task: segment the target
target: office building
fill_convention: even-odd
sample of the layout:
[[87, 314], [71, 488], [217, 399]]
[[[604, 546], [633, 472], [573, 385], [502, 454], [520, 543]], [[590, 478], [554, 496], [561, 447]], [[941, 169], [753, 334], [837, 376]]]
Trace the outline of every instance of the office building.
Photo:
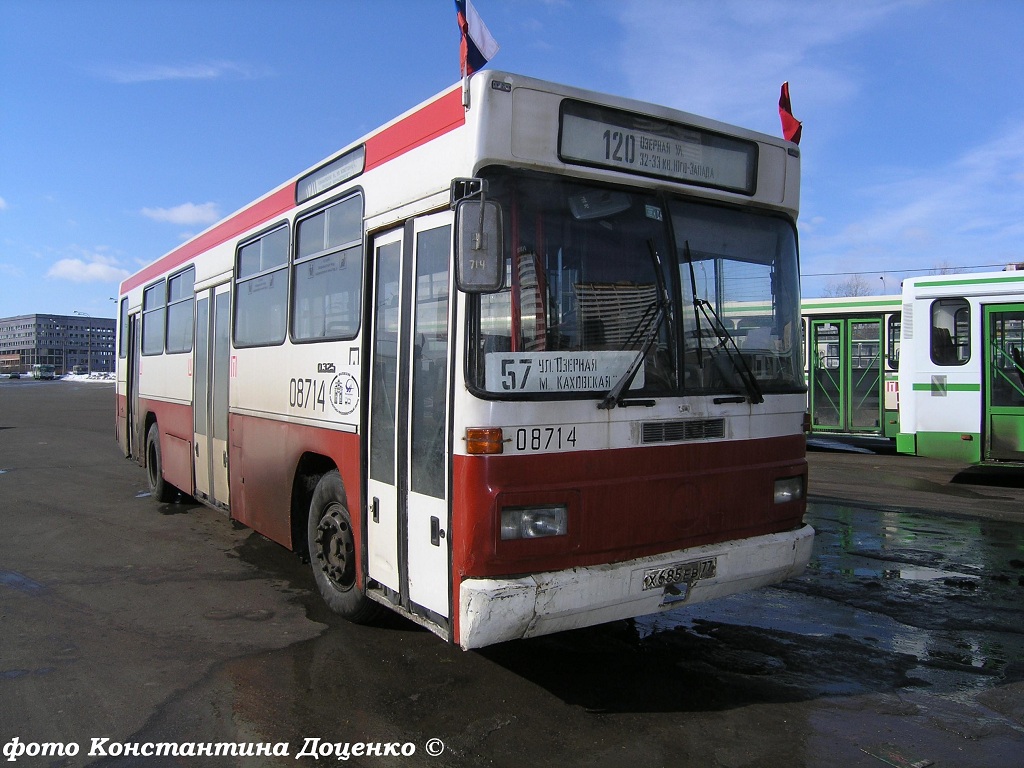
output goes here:
[[72, 315], [32, 314], [0, 319], [0, 374], [29, 373], [36, 364], [53, 365], [58, 376], [75, 371], [112, 372], [114, 367], [116, 321], [112, 318], [92, 317], [82, 312]]

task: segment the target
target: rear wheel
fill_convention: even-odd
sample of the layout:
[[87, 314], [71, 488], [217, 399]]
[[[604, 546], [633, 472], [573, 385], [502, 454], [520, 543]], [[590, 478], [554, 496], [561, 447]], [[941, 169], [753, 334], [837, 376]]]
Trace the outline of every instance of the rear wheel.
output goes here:
[[357, 584], [356, 543], [349, 512], [344, 503], [344, 489], [338, 470], [332, 470], [322, 477], [315, 488], [309, 510], [307, 529], [307, 541], [314, 578], [321, 595], [332, 611], [355, 623], [368, 623], [379, 615], [381, 607], [369, 599]]
[[173, 486], [164, 480], [162, 472], [162, 461], [158, 426], [155, 422], [150, 427], [147, 434], [146, 455], [147, 474], [152, 496], [158, 503], [166, 503], [173, 500], [176, 492]]

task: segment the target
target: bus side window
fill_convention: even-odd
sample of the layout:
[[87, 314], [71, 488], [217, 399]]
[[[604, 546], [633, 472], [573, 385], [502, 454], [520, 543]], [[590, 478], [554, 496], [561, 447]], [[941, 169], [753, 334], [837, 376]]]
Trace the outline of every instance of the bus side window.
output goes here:
[[167, 291], [166, 347], [167, 353], [178, 353], [192, 351], [194, 302], [194, 288], [195, 268], [194, 266], [168, 278]]
[[889, 316], [887, 322], [888, 326], [887, 333], [888, 346], [887, 363], [888, 368], [894, 370], [898, 368], [900, 349], [901, 321], [901, 313], [896, 313]]
[[299, 221], [297, 228], [297, 245], [292, 278], [292, 338], [296, 341], [354, 338], [359, 328], [361, 308], [362, 262], [362, 196], [354, 195]]
[[162, 278], [160, 281], [146, 288], [143, 295], [142, 332], [142, 355], [158, 355], [164, 353], [165, 315], [166, 296], [165, 291], [165, 282]]
[[240, 246], [237, 255], [235, 297], [234, 342], [237, 347], [279, 344], [284, 341], [287, 321], [286, 308], [288, 285], [287, 269], [289, 237], [289, 229], [285, 224]]
[[954, 298], [936, 300], [931, 306], [931, 360], [935, 365], [946, 366], [965, 365], [970, 356], [970, 320], [969, 303], [964, 299]]

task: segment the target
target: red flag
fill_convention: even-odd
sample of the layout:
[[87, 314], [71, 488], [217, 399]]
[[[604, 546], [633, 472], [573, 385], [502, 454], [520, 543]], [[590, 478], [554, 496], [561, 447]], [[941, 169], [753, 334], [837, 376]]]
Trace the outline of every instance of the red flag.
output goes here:
[[792, 112], [789, 90], [789, 86], [788, 81], [782, 84], [779, 102], [779, 110], [782, 126], [782, 132], [785, 139], [793, 142], [799, 144], [802, 132], [802, 122], [795, 119]]

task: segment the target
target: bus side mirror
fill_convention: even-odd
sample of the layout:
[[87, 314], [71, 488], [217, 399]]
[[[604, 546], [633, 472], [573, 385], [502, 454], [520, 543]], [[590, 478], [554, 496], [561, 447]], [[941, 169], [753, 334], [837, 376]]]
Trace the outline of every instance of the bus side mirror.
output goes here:
[[456, 246], [456, 279], [459, 290], [469, 293], [482, 293], [495, 292], [503, 286], [504, 254], [502, 238], [501, 208], [492, 201], [463, 200], [458, 203], [456, 214], [457, 241]]

